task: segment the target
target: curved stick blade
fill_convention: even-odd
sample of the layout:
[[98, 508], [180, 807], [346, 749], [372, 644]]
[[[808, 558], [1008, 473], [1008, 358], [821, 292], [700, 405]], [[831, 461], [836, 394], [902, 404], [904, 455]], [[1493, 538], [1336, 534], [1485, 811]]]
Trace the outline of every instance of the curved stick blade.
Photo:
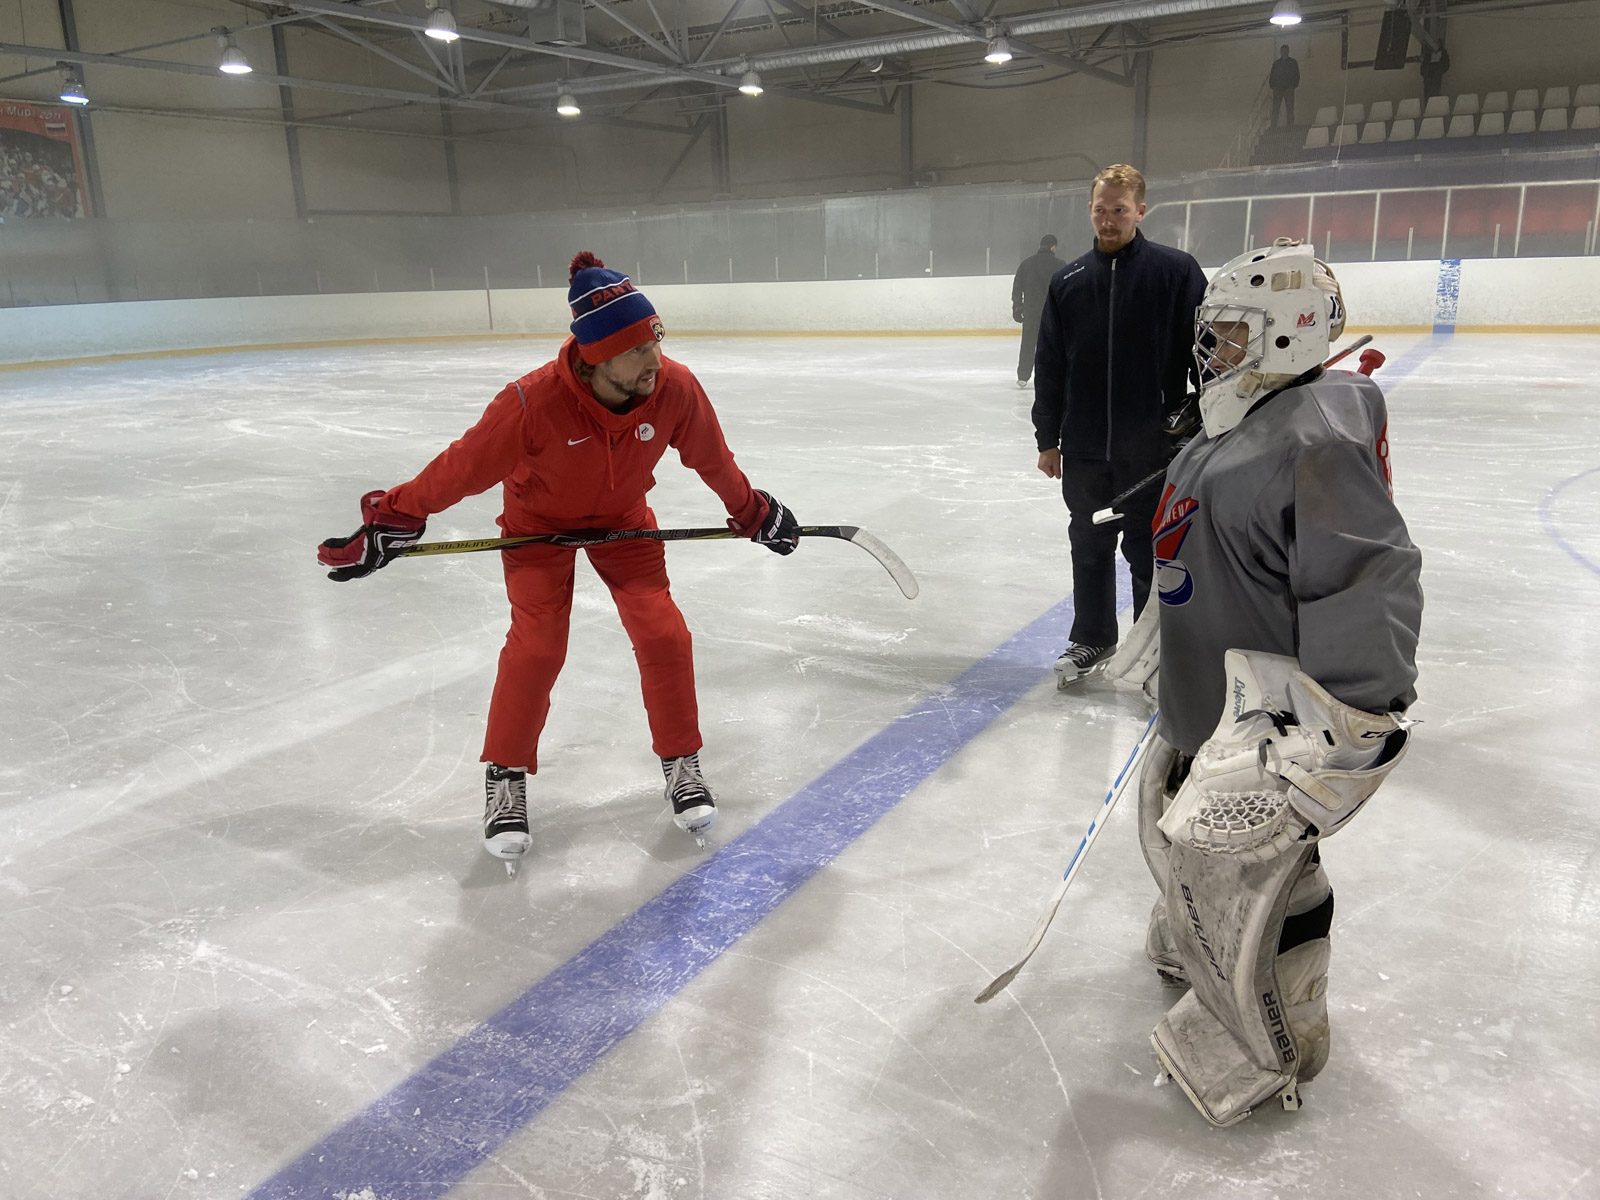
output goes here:
[[881, 540], [866, 530], [858, 527], [849, 535], [849, 540], [871, 554], [888, 572], [906, 598], [913, 599], [919, 594], [919, 586], [915, 577], [904, 561]]

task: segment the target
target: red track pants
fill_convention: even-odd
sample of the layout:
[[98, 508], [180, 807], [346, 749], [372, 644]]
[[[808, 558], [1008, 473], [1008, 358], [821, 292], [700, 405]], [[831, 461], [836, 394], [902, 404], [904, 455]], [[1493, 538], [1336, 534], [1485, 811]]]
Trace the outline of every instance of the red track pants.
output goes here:
[[[501, 656], [489, 712], [482, 761], [537, 770], [537, 743], [549, 713], [551, 691], [566, 657], [575, 567], [575, 550], [535, 544], [502, 553], [513, 620]], [[592, 565], [610, 591], [637, 658], [654, 751], [660, 758], [693, 754], [701, 748], [690, 633], [670, 594], [662, 543], [641, 539], [585, 548]]]

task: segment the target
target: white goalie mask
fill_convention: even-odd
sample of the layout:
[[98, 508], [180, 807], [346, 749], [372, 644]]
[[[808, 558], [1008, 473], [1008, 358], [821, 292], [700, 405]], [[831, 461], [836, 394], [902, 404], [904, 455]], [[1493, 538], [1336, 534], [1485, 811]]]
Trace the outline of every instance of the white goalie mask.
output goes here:
[[1289, 239], [1280, 239], [1271, 247], [1248, 252], [1229, 262], [1212, 278], [1196, 315], [1194, 352], [1202, 388], [1199, 404], [1207, 436], [1215, 438], [1237, 426], [1263, 389], [1282, 386], [1328, 359], [1330, 344], [1343, 334], [1345, 313], [1340, 287], [1330, 268], [1315, 257], [1311, 247]]

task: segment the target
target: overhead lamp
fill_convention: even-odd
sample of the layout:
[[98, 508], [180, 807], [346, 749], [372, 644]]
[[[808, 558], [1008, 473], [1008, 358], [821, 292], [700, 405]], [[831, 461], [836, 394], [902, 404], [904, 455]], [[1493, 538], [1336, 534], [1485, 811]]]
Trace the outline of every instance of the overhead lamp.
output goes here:
[[[986, 62], [997, 65], [1004, 64], [1012, 60], [1013, 54], [1007, 38], [1003, 36], [997, 36], [990, 40], [988, 50], [984, 58]], [[1285, 2], [1292, 2], [1292, 0], [1285, 0]]]
[[861, 61], [866, 71], [873, 74], [877, 74], [882, 72], [885, 66], [885, 60], [880, 56], [875, 56]]
[[79, 68], [73, 64], [59, 63], [61, 78], [59, 98], [64, 103], [82, 106], [89, 104], [89, 99], [86, 93]]
[[1302, 18], [1299, 0], [1276, 0], [1274, 10], [1269, 20], [1271, 24], [1281, 27], [1288, 27], [1300, 24]]
[[450, 43], [459, 39], [459, 35], [454, 17], [448, 9], [443, 7], [435, 7], [429, 18], [425, 33], [428, 37], [441, 42]]
[[231, 75], [242, 75], [251, 73], [253, 68], [238, 47], [232, 34], [222, 33], [218, 39], [223, 51], [219, 64], [219, 71]]
[[556, 106], [556, 112], [565, 117], [574, 117], [580, 115], [581, 109], [573, 95], [569, 93], [564, 92], [559, 95]]
[[742, 94], [753, 97], [760, 96], [764, 91], [759, 74], [752, 69], [744, 72], [741, 77], [738, 89]]

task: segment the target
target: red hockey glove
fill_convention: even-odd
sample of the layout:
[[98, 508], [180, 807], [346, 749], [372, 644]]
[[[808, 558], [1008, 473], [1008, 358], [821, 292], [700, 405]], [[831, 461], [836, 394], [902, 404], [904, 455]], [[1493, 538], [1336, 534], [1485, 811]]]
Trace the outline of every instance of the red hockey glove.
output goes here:
[[729, 528], [781, 555], [791, 554], [798, 546], [800, 527], [792, 513], [780, 502], [767, 492], [757, 489], [756, 494], [765, 502], [766, 508], [755, 524], [753, 530], [748, 530], [730, 518], [727, 523]]
[[380, 490], [367, 493], [361, 500], [363, 525], [349, 537], [327, 539], [319, 545], [317, 556], [319, 563], [335, 568], [327, 574], [330, 579], [341, 582], [365, 576], [389, 563], [403, 550], [419, 541], [426, 527], [425, 520], [390, 511], [380, 513], [380, 502], [386, 492]]

